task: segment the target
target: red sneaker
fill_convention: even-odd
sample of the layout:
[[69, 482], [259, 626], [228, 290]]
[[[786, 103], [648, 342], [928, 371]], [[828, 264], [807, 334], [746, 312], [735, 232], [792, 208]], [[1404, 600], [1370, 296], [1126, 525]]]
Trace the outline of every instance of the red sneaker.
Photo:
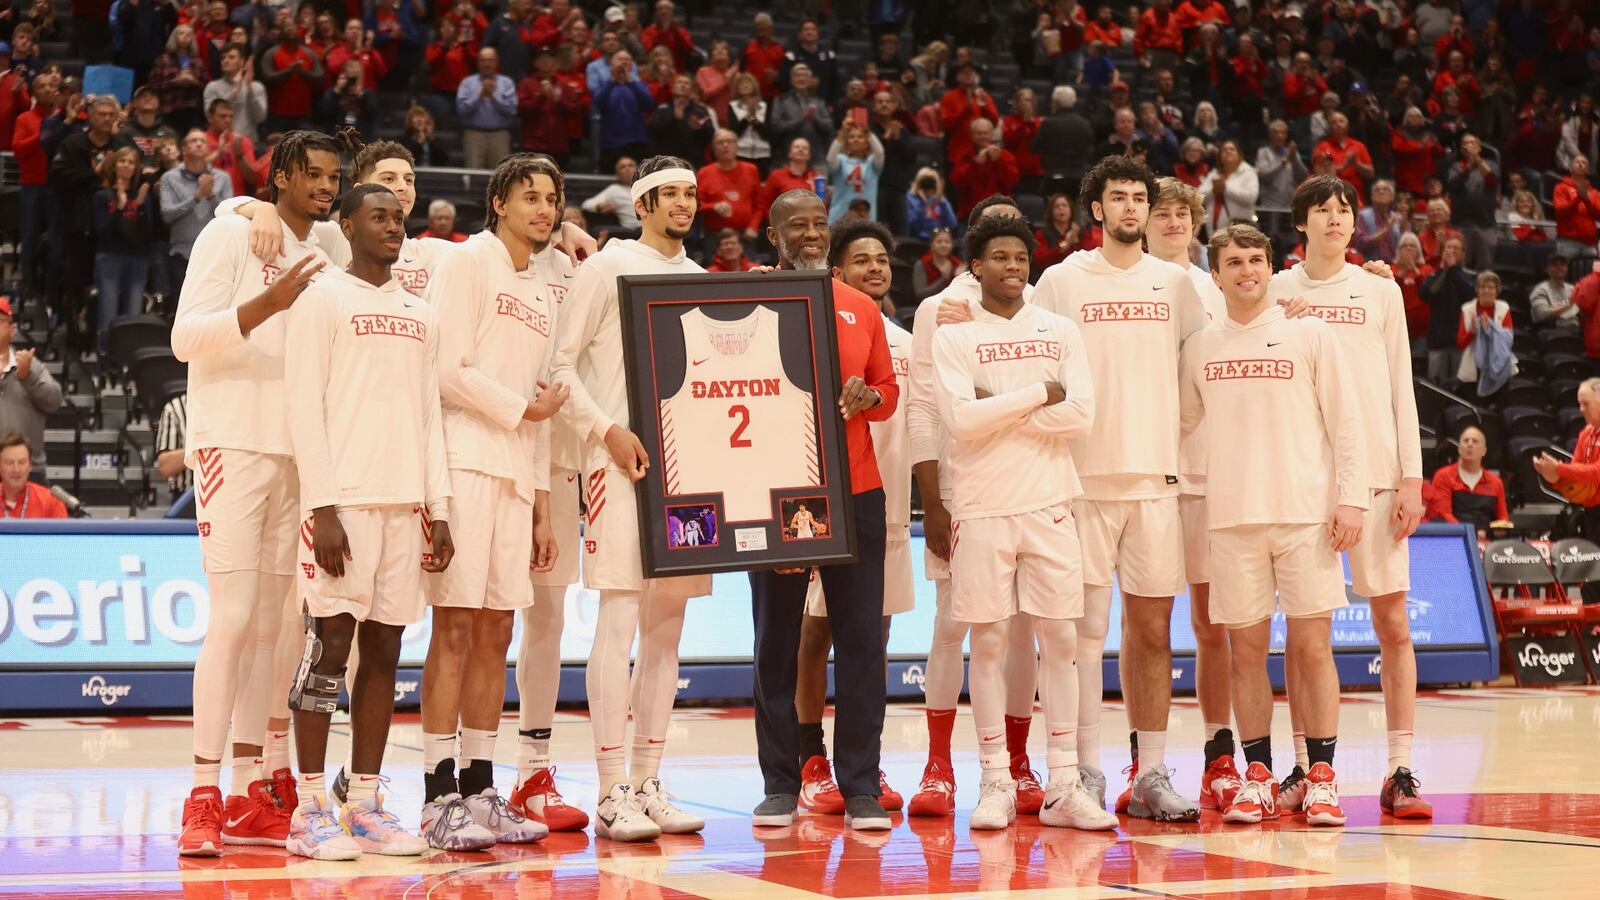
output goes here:
[[1421, 797], [1418, 791], [1419, 781], [1408, 768], [1400, 767], [1385, 780], [1380, 795], [1380, 805], [1383, 811], [1396, 818], [1417, 819], [1431, 819], [1433, 811], [1430, 803]]
[[[1245, 780], [1241, 785], [1229, 759], [1229, 771], [1233, 773], [1236, 786], [1230, 794], [1228, 805], [1223, 808], [1222, 821], [1237, 824], [1255, 824], [1278, 817], [1277, 794], [1277, 784], [1270, 771], [1260, 763], [1252, 763], [1247, 770]], [[1208, 784], [1210, 779], [1208, 770]]]
[[284, 847], [287, 839], [292, 811], [280, 807], [265, 781], [259, 780], [251, 783], [246, 794], [228, 796], [225, 807], [225, 819], [222, 829], [222, 839], [225, 844]]
[[221, 831], [223, 812], [223, 804], [220, 789], [214, 786], [194, 787], [184, 805], [182, 819], [182, 830], [178, 840], [178, 852], [180, 856], [220, 856], [223, 842]]
[[555, 785], [553, 777], [554, 767], [535, 771], [531, 776], [516, 787], [508, 804], [511, 811], [543, 824], [552, 832], [582, 831], [589, 823], [589, 816], [579, 808], [567, 804]]
[[[286, 817], [291, 816], [293, 812], [299, 805], [297, 782], [294, 772], [288, 766], [275, 770], [271, 775], [271, 792], [281, 808], [285, 811]], [[345, 774], [341, 768], [340, 775]]]
[[1327, 763], [1319, 762], [1312, 766], [1305, 780], [1307, 785], [1304, 803], [1304, 811], [1309, 825], [1341, 826], [1346, 823], [1346, 816], [1340, 804], [1334, 770]]
[[909, 803], [908, 814], [915, 817], [949, 817], [953, 815], [956, 785], [949, 761], [940, 758], [929, 758], [918, 790]]
[[1131, 798], [1133, 784], [1138, 775], [1139, 770], [1137, 758], [1130, 765], [1121, 771], [1128, 776], [1128, 786], [1118, 797], [1115, 804], [1115, 812], [1120, 815], [1127, 815]]
[[904, 805], [904, 800], [902, 795], [891, 788], [887, 783], [885, 773], [880, 769], [879, 776], [879, 803], [885, 811], [892, 812], [902, 811]]
[[1044, 803], [1044, 791], [1035, 772], [1030, 769], [1028, 758], [1024, 755], [1012, 759], [1011, 773], [1016, 785], [1016, 812], [1020, 815], [1037, 815]]
[[1211, 761], [1203, 774], [1200, 795], [1200, 804], [1202, 809], [1225, 810], [1231, 805], [1243, 785], [1231, 755]]
[[826, 815], [842, 815], [845, 807], [844, 799], [831, 774], [831, 767], [827, 758], [821, 755], [815, 755], [808, 760], [802, 769], [802, 784], [799, 799], [799, 805], [813, 812]]

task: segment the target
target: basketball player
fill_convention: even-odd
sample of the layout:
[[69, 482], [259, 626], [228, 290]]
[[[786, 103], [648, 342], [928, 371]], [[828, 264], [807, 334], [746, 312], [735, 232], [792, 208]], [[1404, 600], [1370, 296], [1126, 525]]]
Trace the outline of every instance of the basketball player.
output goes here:
[[[936, 297], [919, 305], [913, 324], [907, 420], [912, 466], [924, 507], [925, 575], [935, 583], [936, 603], [934, 635], [927, 662], [924, 686], [930, 749], [922, 780], [907, 809], [911, 816], [951, 817], [954, 813], [955, 783], [950, 744], [965, 668], [966, 623], [951, 619], [949, 589], [950, 517], [947, 506], [951, 491], [939, 475], [948, 445], [937, 409], [932, 351], [935, 332], [947, 310], [952, 313], [950, 321], [968, 321], [981, 299], [981, 289], [972, 272], [964, 270]], [[1010, 626], [1006, 673], [1007, 692], [1005, 726], [1019, 813], [1035, 815], [1043, 804], [1043, 789], [1031, 768], [1026, 750], [1036, 692], [1037, 662], [1034, 641], [1027, 615], [1018, 614]], [[989, 216], [1022, 217], [1013, 198], [994, 194], [978, 203], [969, 215], [968, 229]], [[1032, 285], [1024, 287], [1024, 301], [1032, 299]]]
[[811, 538], [815, 537], [813, 528], [817, 520], [802, 501], [798, 506], [797, 511], [791, 519], [790, 527], [797, 538]]
[[[1350, 184], [1330, 175], [1308, 179], [1295, 192], [1292, 209], [1296, 228], [1306, 235], [1306, 260], [1271, 279], [1272, 298], [1302, 296], [1311, 303], [1311, 312], [1326, 321], [1342, 347], [1361, 406], [1372, 495], [1360, 541], [1350, 552], [1350, 571], [1354, 592], [1368, 598], [1381, 650], [1383, 688], [1388, 725], [1388, 772], [1379, 797], [1382, 810], [1400, 818], [1431, 818], [1432, 806], [1419, 795], [1410, 760], [1415, 716], [1416, 666], [1406, 602], [1410, 582], [1408, 540], [1423, 516], [1421, 451], [1402, 296], [1397, 283], [1347, 263], [1343, 257], [1353, 234], [1357, 195]], [[1287, 684], [1296, 742], [1296, 768], [1284, 782], [1281, 796], [1286, 809], [1300, 809], [1306, 788], [1303, 781], [1313, 756], [1300, 745], [1313, 743], [1312, 724], [1297, 714], [1298, 687], [1292, 676]], [[1302, 669], [1290, 665], [1285, 671], [1297, 674]]]
[[[285, 710], [292, 670], [277, 672], [279, 639], [293, 641], [301, 632], [297, 605], [292, 602], [298, 483], [294, 466], [283, 387], [285, 318], [281, 317], [328, 261], [311, 230], [313, 222], [327, 218], [340, 183], [338, 145], [329, 135], [297, 130], [285, 136], [274, 152], [269, 175], [283, 233], [281, 254], [266, 262], [250, 256], [246, 221], [231, 216], [210, 222], [196, 240], [189, 277], [185, 279], [172, 334], [173, 353], [189, 364], [189, 409], [185, 464], [197, 471], [198, 529], [211, 600], [209, 625], [194, 671], [194, 789], [185, 804], [178, 848], [180, 855], [217, 855], [225, 843], [283, 846], [288, 834], [287, 810], [299, 804], [287, 758], [271, 774], [275, 791], [264, 781], [261, 755], [269, 710]], [[225, 818], [218, 773], [231, 715], [235, 716], [233, 780]]]
[[[633, 487], [651, 461], [642, 443], [630, 429], [618, 294], [618, 275], [704, 272], [683, 250], [698, 208], [695, 171], [683, 159], [659, 155], [643, 162], [630, 192], [642, 226], [639, 240], [613, 240], [580, 267], [563, 306], [551, 380], [572, 392], [562, 418], [588, 447], [583, 461], [588, 507], [582, 568], [585, 584], [600, 594], [600, 609], [586, 673], [586, 687], [595, 741], [600, 797], [595, 819], [596, 835], [622, 841], [653, 840], [662, 833], [694, 833], [704, 828], [704, 820], [677, 809], [660, 782], [659, 771], [677, 685], [678, 647], [687, 599], [710, 594], [710, 576], [645, 579]], [[630, 761], [623, 756], [630, 708], [635, 726]], [[629, 657], [637, 636], [640, 647], [630, 686]]]
[[[796, 687], [796, 709], [799, 726], [801, 771], [800, 805], [814, 812], [841, 814], [845, 805], [828, 763], [822, 726], [827, 680], [827, 663], [833, 640], [821, 581], [813, 573], [808, 586], [805, 616], [802, 621]], [[884, 489], [886, 528], [884, 581], [883, 637], [886, 653], [892, 615], [909, 611], [914, 605], [910, 551], [910, 477], [903, 402], [888, 420], [869, 423]], [[844, 223], [831, 235], [830, 266], [834, 278], [863, 293], [880, 306], [890, 290], [893, 238], [882, 224], [865, 221]], [[910, 334], [886, 316], [882, 317], [897, 386], [904, 393], [909, 367]], [[879, 774], [879, 802], [886, 811], [900, 811], [905, 799], [889, 787], [881, 770]]]
[[517, 611], [533, 602], [526, 559], [542, 570], [552, 566], [556, 552], [549, 527], [549, 427], [546, 423], [567, 399], [564, 387], [546, 385], [556, 310], [531, 258], [546, 245], [563, 206], [563, 174], [547, 157], [515, 153], [498, 164], [486, 189], [486, 229], [444, 256], [427, 292], [439, 325], [439, 385], [452, 492], [451, 521], [460, 540], [455, 565], [427, 581], [433, 628], [423, 673], [422, 702], [425, 799], [422, 821], [431, 846], [440, 849], [485, 849], [482, 838], [521, 844], [542, 839], [549, 829], [509, 809], [493, 786], [493, 751], [504, 701], [505, 660]]
[[1311, 734], [1330, 736], [1312, 741], [1313, 765], [1304, 780], [1305, 813], [1310, 825], [1343, 825], [1333, 765], [1340, 688], [1331, 645], [1331, 612], [1346, 605], [1339, 554], [1361, 541], [1364, 511], [1372, 492], [1361, 419], [1363, 404], [1346, 373], [1350, 363], [1331, 327], [1312, 318], [1290, 319], [1269, 298], [1271, 242], [1253, 226], [1237, 222], [1217, 232], [1210, 241], [1210, 263], [1227, 305], [1227, 317], [1194, 336], [1183, 351], [1182, 429], [1188, 435], [1203, 418], [1211, 421], [1203, 433], [1213, 577], [1219, 586], [1209, 615], [1229, 629], [1234, 704], [1248, 766], [1244, 785], [1222, 815], [1226, 822], [1257, 823], [1277, 816], [1278, 792], [1271, 773], [1270, 737], [1273, 699], [1267, 669], [1275, 596], [1287, 619], [1288, 666], [1294, 666], [1300, 713]]
[[[578, 831], [588, 827], [588, 814], [566, 802], [556, 786], [550, 759], [550, 744], [561, 670], [561, 646], [566, 598], [570, 586], [578, 581], [581, 546], [579, 542], [581, 441], [561, 416], [550, 420], [551, 456], [549, 522], [557, 549], [554, 565], [544, 571], [530, 569], [534, 602], [522, 611], [522, 633], [515, 670], [519, 696], [519, 731], [517, 755], [517, 784], [510, 801], [511, 809], [555, 831]], [[561, 319], [568, 290], [577, 271], [573, 259], [561, 247], [551, 244], [533, 255], [533, 264], [556, 306], [558, 323]], [[590, 243], [583, 255], [593, 252], [593, 240], [578, 230]], [[562, 241], [575, 246], [573, 237], [567, 234]]]
[[[1203, 436], [1199, 430], [1180, 441], [1179, 505], [1183, 542], [1183, 560], [1191, 607], [1190, 619], [1196, 640], [1196, 691], [1204, 727], [1206, 768], [1201, 779], [1200, 808], [1225, 810], [1241, 785], [1234, 759], [1233, 733], [1230, 728], [1229, 670], [1230, 662], [1226, 629], [1212, 622], [1208, 614], [1210, 593], [1209, 544], [1205, 498]], [[1158, 192], [1152, 205], [1145, 233], [1149, 254], [1182, 269], [1199, 295], [1208, 322], [1221, 322], [1227, 312], [1222, 295], [1208, 271], [1192, 264], [1188, 253], [1204, 211], [1201, 197], [1196, 189], [1172, 177], [1158, 178]]]
[[[892, 824], [881, 803], [880, 743], [886, 699], [884, 647], [882, 637], [886, 519], [885, 494], [869, 423], [889, 420], [898, 404], [898, 389], [879, 307], [866, 295], [836, 280], [833, 284], [841, 389], [837, 403], [846, 427], [858, 562], [818, 567], [836, 658], [834, 758], [846, 827], [859, 831], [888, 830]], [[792, 823], [801, 786], [800, 738], [795, 703], [799, 643], [808, 586], [807, 570], [786, 568], [750, 573], [755, 639], [754, 655], [757, 746], [767, 795], [752, 813], [753, 825], [783, 827]], [[770, 207], [768, 237], [778, 251], [781, 270], [826, 271], [830, 242], [827, 208], [814, 192], [794, 189], [779, 196]]]
[[1026, 303], [1022, 297], [1031, 265], [1032, 229], [1023, 218], [989, 217], [971, 228], [964, 239], [965, 256], [983, 291], [975, 320], [939, 329], [934, 347], [939, 412], [951, 440], [945, 477], [952, 489], [952, 616], [972, 627], [971, 691], [982, 772], [980, 799], [969, 820], [974, 830], [1006, 829], [1016, 817], [1015, 784], [1004, 742], [1005, 660], [1009, 622], [1020, 612], [1029, 614], [1040, 645], [1048, 735], [1046, 799], [1039, 813], [1043, 824], [1092, 830], [1115, 829], [1118, 820], [1083, 790], [1078, 776], [1075, 740], [1078, 696], [1073, 658], [1077, 639], [1072, 619], [1084, 615], [1079, 548], [1071, 502], [1080, 489], [1067, 439], [1089, 433], [1096, 411], [1087, 354], [1076, 326], [1067, 319]]
[[[447, 524], [449, 489], [437, 383], [437, 331], [430, 306], [407, 293], [390, 270], [401, 254], [405, 217], [400, 200], [383, 185], [365, 184], [344, 195], [340, 226], [353, 255], [349, 271], [333, 270], [305, 293], [288, 316], [286, 350], [296, 364], [286, 367], [284, 386], [297, 419], [292, 435], [304, 517], [298, 554], [303, 580], [297, 579], [310, 622], [304, 653], [290, 696], [295, 718], [300, 804], [293, 814], [287, 847], [293, 853], [315, 859], [355, 859], [365, 852], [396, 856], [421, 855], [428, 843], [401, 827], [378, 793], [382, 759], [394, 707], [394, 685], [403, 629], [423, 617], [421, 571], [444, 571], [455, 551]], [[347, 801], [337, 808], [328, 805], [323, 773], [331, 714], [337, 709], [349, 648], [358, 640], [365, 648], [360, 676], [351, 681], [352, 772]], [[424, 528], [423, 504], [433, 522]]]
[[1106, 157], [1083, 180], [1080, 203], [1104, 226], [1104, 246], [1075, 253], [1040, 276], [1033, 303], [1071, 318], [1081, 328], [1092, 368], [1098, 409], [1107, 410], [1087, 437], [1073, 440], [1072, 454], [1083, 483], [1083, 495], [1073, 501], [1084, 558], [1085, 614], [1077, 629], [1080, 691], [1078, 742], [1083, 781], [1093, 795], [1103, 797], [1104, 776], [1098, 765], [1101, 664], [1114, 576], [1120, 587], [1126, 619], [1122, 643], [1125, 696], [1140, 756], [1131, 769], [1127, 811], [1135, 817], [1169, 821], [1197, 821], [1200, 810], [1173, 790], [1164, 757], [1171, 691], [1171, 604], [1184, 579], [1178, 496], [1179, 450], [1177, 362], [1181, 341], [1204, 324], [1205, 312], [1189, 278], [1179, 268], [1143, 253], [1142, 245], [1151, 203], [1159, 188], [1145, 163], [1130, 157]]

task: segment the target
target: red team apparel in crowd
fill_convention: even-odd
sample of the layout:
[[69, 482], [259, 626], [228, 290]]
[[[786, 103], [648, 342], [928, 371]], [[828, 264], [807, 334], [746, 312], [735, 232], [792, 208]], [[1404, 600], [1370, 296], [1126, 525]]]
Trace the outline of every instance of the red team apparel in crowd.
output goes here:
[[[423, 619], [422, 576], [423, 536], [429, 521], [449, 520], [450, 483], [439, 406], [436, 362], [438, 337], [432, 309], [393, 280], [380, 288], [336, 269], [306, 291], [289, 314], [288, 342], [296, 363], [286, 371], [285, 388], [293, 407], [303, 413], [291, 435], [300, 481], [301, 531], [298, 585], [313, 617], [350, 614], [359, 620], [405, 626]], [[310, 511], [336, 505], [352, 551], [342, 579], [319, 572], [311, 549]]]
[[853, 376], [858, 376], [881, 397], [881, 403], [845, 420], [852, 493], [859, 494], [883, 487], [883, 479], [875, 453], [870, 423], [888, 420], [899, 405], [899, 389], [890, 356], [882, 318], [877, 306], [867, 295], [834, 278], [832, 284], [834, 299], [841, 384]]
[[[662, 465], [667, 497], [721, 492], [724, 522], [765, 521], [777, 516], [773, 491], [786, 488], [815, 486], [820, 483], [817, 432], [812, 393], [793, 384], [785, 371], [780, 350], [777, 311], [761, 305], [738, 322], [713, 320], [697, 307], [682, 315], [685, 364], [683, 384], [673, 396], [661, 401]], [[707, 442], [694, 453], [679, 453], [673, 443], [678, 435], [727, 435]], [[738, 471], [742, 477], [729, 486], [727, 474]]]

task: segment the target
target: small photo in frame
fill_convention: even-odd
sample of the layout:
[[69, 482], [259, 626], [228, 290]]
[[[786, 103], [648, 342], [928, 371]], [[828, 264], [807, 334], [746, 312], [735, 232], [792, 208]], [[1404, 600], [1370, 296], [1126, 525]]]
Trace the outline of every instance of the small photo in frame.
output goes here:
[[788, 541], [821, 539], [829, 536], [832, 531], [828, 500], [824, 495], [785, 498], [780, 501], [783, 539]]
[[715, 506], [710, 504], [667, 506], [668, 548], [675, 550], [718, 546], [718, 526]]

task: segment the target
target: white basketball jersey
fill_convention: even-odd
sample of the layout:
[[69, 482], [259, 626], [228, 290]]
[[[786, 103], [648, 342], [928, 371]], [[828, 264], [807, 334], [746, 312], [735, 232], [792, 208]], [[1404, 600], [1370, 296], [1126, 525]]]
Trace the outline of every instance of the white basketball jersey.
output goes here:
[[[675, 396], [661, 402], [661, 453], [667, 496], [723, 493], [724, 521], [762, 521], [776, 517], [771, 490], [820, 484], [817, 425], [811, 394], [791, 384], [784, 372], [780, 353], [777, 312], [760, 306], [751, 315], [734, 322], [714, 321], [695, 308], [681, 316], [685, 345], [686, 371], [682, 386]], [[681, 434], [696, 436], [692, 447], [675, 440]]]

